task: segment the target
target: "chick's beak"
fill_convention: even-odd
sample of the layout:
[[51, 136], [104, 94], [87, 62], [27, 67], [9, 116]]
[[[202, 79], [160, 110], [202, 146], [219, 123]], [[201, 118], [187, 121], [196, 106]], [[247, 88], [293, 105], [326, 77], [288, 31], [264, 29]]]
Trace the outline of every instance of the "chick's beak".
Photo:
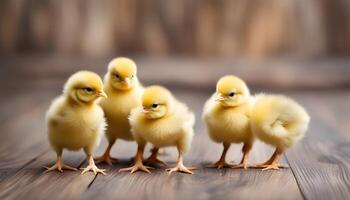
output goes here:
[[139, 112], [146, 114], [150, 112], [150, 110], [146, 108], [144, 108]]
[[222, 101], [226, 99], [222, 96], [222, 95], [218, 94], [215, 99], [215, 101]]
[[97, 97], [102, 97], [107, 98], [107, 94], [103, 91], [98, 91], [96, 94]]
[[131, 82], [130, 78], [125, 78], [123, 82], [128, 88], [131, 84]]

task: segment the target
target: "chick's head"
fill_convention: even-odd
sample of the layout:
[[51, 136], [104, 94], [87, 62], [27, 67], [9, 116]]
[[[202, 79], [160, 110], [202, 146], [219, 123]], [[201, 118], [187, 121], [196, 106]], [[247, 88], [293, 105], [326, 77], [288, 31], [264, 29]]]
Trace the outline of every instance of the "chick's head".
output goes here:
[[95, 73], [87, 71], [80, 71], [70, 76], [64, 87], [64, 94], [68, 97], [74, 101], [78, 103], [89, 103], [94, 102], [97, 98], [102, 97], [107, 97], [107, 96], [103, 90], [103, 83], [100, 77]]
[[216, 90], [216, 101], [217, 101], [222, 105], [226, 107], [232, 107], [241, 105], [247, 102], [249, 98], [250, 94], [249, 90], [247, 86], [244, 81], [239, 78], [235, 76], [229, 75], [230, 76], [225, 76], [219, 79], [217, 83]]
[[134, 87], [134, 86], [136, 82], [136, 78], [137, 68], [135, 62], [128, 58], [122, 57], [121, 57], [113, 59], [109, 64], [108, 67], [108, 72], [107, 77], [109, 81], [108, 81], [114, 89], [123, 90], [128, 90]]
[[149, 119], [156, 119], [161, 118], [168, 114], [172, 110], [172, 106], [173, 98], [171, 94], [166, 88], [159, 86], [151, 86], [147, 88], [146, 88], [142, 96], [142, 104], [143, 108], [142, 113]]

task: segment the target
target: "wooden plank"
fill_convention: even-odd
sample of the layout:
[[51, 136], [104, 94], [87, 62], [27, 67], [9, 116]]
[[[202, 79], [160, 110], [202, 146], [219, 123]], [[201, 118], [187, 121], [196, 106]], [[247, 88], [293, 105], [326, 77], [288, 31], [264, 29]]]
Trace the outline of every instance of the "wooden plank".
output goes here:
[[[4, 124], [8, 121], [11, 121], [19, 115], [23, 113], [30, 112], [31, 109], [32, 111], [32, 107], [34, 107], [46, 101], [48, 94], [44, 94], [40, 91], [36, 89], [33, 89], [29, 91], [27, 90], [15, 90], [5, 89], [4, 88], [2, 97], [0, 97], [0, 105], [1, 103], [0, 111], [1, 115], [0, 116], [0, 125], [5, 125]], [[0, 130], [3, 129], [2, 126], [0, 126]]]
[[[55, 155], [52, 151], [46, 151], [48, 152], [36, 158], [36, 160], [10, 176], [5, 177], [5, 179], [0, 182], [0, 199], [7, 199], [64, 199], [62, 198], [76, 199], [80, 197], [94, 178], [95, 176], [92, 172], [84, 175], [80, 175], [80, 172], [64, 171], [64, 173], [54, 172], [43, 174], [43, 166], [54, 165]], [[71, 166], [80, 167], [84, 161], [84, 157], [82, 153], [68, 153], [64, 152], [63, 157], [63, 161]]]
[[334, 90], [331, 92], [325, 92], [318, 94], [319, 98], [319, 106], [323, 107], [318, 111], [323, 113], [318, 115], [327, 125], [333, 129], [337, 130], [337, 134], [338, 133], [350, 140], [350, 136], [349, 132], [350, 128], [350, 106], [348, 106], [350, 99], [350, 90]]
[[31, 109], [24, 109], [24, 112], [15, 111], [16, 107], [13, 107], [14, 113], [18, 112], [16, 116], [11, 117], [8, 122], [4, 123], [1, 129], [4, 134], [1, 135], [0, 150], [1, 161], [0, 165], [0, 169], [12, 168], [16, 168], [18, 169], [44, 151], [50, 148], [47, 141], [47, 136], [45, 132], [45, 128], [44, 117], [47, 106], [39, 100], [35, 103], [31, 101], [26, 105]]
[[[306, 199], [348, 199], [350, 195], [350, 141], [343, 138], [339, 133], [337, 129], [329, 125], [331, 123], [325, 119], [329, 118], [326, 116], [328, 112], [324, 110], [326, 105], [322, 104], [317, 98], [320, 97], [313, 94], [296, 95], [299, 100], [304, 104], [310, 113], [311, 117], [311, 123], [310, 128], [306, 136], [296, 147], [291, 149], [286, 153], [288, 161], [297, 180], [299, 186], [303, 194]], [[344, 101], [340, 106], [345, 109], [348, 103]], [[329, 100], [333, 99], [332, 93], [328, 93], [329, 97]]]
[[[175, 92], [175, 95], [189, 104], [190, 108], [194, 110], [197, 118], [196, 133], [191, 150], [185, 158], [185, 164], [190, 165], [199, 166], [201, 170], [197, 170], [195, 175], [191, 175], [175, 173], [170, 175], [167, 174], [164, 167], [152, 171], [151, 175], [140, 172], [131, 175], [128, 173], [118, 173], [119, 169], [131, 164], [130, 155], [134, 154], [136, 149], [136, 145], [132, 143], [119, 142], [112, 152], [114, 156], [122, 158], [122, 162], [112, 167], [108, 168], [108, 174], [106, 177], [98, 175], [83, 197], [90, 199], [103, 198], [112, 199], [116, 197], [121, 198], [141, 198], [152, 199], [156, 198], [177, 199], [210, 199], [214, 198], [223, 199], [231, 198], [248, 199], [258, 198], [263, 199], [302, 199], [302, 197], [291, 170], [287, 169], [277, 172], [268, 171], [264, 172], [252, 169], [246, 171], [240, 170], [224, 169], [220, 170], [214, 169], [208, 169], [203, 167], [218, 159], [222, 150], [221, 145], [216, 144], [209, 139], [207, 135], [203, 124], [200, 119], [200, 114], [204, 100], [210, 96], [207, 93], [183, 92]], [[257, 141], [250, 158], [251, 162], [261, 162], [268, 158], [271, 154], [273, 149]], [[233, 145], [230, 150], [227, 157], [228, 161], [233, 160], [237, 163], [241, 157], [241, 145]], [[168, 149], [166, 150], [169, 155], [160, 157], [173, 166], [176, 159], [176, 149]]]
[[[98, 175], [92, 184], [84, 195], [84, 198], [92, 199], [101, 198], [112, 199], [116, 197], [121, 198], [129, 198], [134, 199], [141, 198], [152, 199], [156, 198], [179, 199], [211, 199], [215, 198], [222, 199], [234, 198], [243, 199], [252, 199], [256, 198], [267, 199], [303, 199], [298, 188], [292, 173], [289, 169], [283, 170], [278, 172], [272, 171], [263, 172], [259, 170], [249, 170], [245, 171], [241, 170], [223, 169], [207, 169], [203, 167], [209, 163], [218, 159], [222, 147], [214, 144], [207, 139], [205, 135], [202, 134], [195, 137], [194, 147], [208, 147], [199, 151], [193, 150], [186, 156], [185, 163], [188, 165], [199, 166], [201, 170], [197, 170], [195, 175], [180, 174], [176, 173], [170, 175], [166, 173], [164, 167], [152, 171], [152, 175], [139, 172], [135, 174], [123, 173], [119, 173], [118, 169], [131, 164], [126, 157], [121, 164], [120, 163], [108, 169], [108, 175], [105, 177]], [[254, 147], [250, 161], [255, 162], [261, 161], [266, 158], [272, 153], [270, 149], [263, 145], [258, 145]], [[227, 158], [229, 160], [233, 159], [237, 162], [240, 158], [240, 146], [236, 146], [231, 148]], [[176, 158], [175, 152], [167, 148], [167, 152], [171, 155], [161, 158], [173, 166]], [[288, 192], [288, 196], [284, 195]]]

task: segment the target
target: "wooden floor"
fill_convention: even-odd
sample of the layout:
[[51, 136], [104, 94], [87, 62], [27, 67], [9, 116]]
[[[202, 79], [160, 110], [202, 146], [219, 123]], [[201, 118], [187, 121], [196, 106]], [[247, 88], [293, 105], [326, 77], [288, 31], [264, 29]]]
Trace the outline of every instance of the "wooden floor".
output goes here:
[[[64, 173], [54, 172], [43, 175], [43, 167], [54, 164], [55, 155], [49, 146], [45, 129], [44, 116], [52, 98], [60, 93], [62, 85], [70, 73], [84, 67], [92, 69], [103, 75], [107, 61], [63, 61], [59, 59], [42, 60], [25, 58], [20, 60], [8, 59], [1, 59], [0, 78], [0, 132], [0, 199], [95, 199], [99, 198], [112, 199], [287, 199], [350, 199], [350, 92], [347, 88], [350, 77], [350, 69], [341, 66], [350, 64], [344, 61], [339, 64], [340, 72], [327, 66], [333, 66], [332, 62], [320, 67], [322, 71], [315, 71], [314, 63], [301, 63], [312, 67], [291, 68], [293, 61], [285, 61], [289, 65], [284, 69], [299, 75], [285, 82], [273, 74], [267, 74], [273, 67], [266, 71], [260, 69], [258, 74], [251, 68], [238, 67], [232, 69], [228, 67], [229, 61], [218, 64], [209, 77], [208, 66], [199, 67], [205, 62], [183, 60], [179, 61], [169, 60], [156, 61], [139, 59], [141, 80], [147, 85], [159, 82], [168, 86], [177, 97], [189, 105], [196, 115], [195, 135], [191, 149], [185, 157], [185, 164], [199, 167], [194, 176], [180, 173], [167, 174], [163, 168], [153, 170], [151, 174], [139, 172], [133, 174], [117, 172], [119, 169], [131, 164], [131, 157], [135, 154], [136, 146], [133, 142], [118, 141], [113, 149], [112, 156], [120, 158], [120, 162], [111, 167], [104, 165], [99, 166], [107, 169], [108, 176], [88, 174], [82, 175], [78, 172], [65, 171]], [[219, 169], [207, 169], [206, 165], [218, 159], [222, 149], [221, 145], [212, 142], [208, 137], [203, 123], [200, 118], [202, 106], [205, 101], [214, 90], [215, 80], [224, 73], [235, 73], [245, 78], [255, 91], [279, 92], [291, 96], [305, 106], [311, 116], [311, 124], [306, 136], [303, 140], [284, 154], [282, 162], [290, 168], [277, 171]], [[274, 149], [258, 141], [254, 146], [249, 160], [254, 163], [263, 161], [269, 157]], [[86, 165], [85, 155], [81, 152], [64, 152], [63, 157], [65, 163], [78, 167]], [[232, 145], [227, 157], [228, 161], [239, 162], [241, 155], [240, 151], [241, 145]], [[176, 160], [176, 149], [166, 148], [167, 155], [161, 157], [172, 165]], [[107, 144], [104, 138], [95, 155], [100, 155]], [[162, 75], [169, 76], [168, 81]], [[210, 65], [217, 65], [213, 60]], [[157, 69], [165, 71], [156, 73]], [[177, 62], [179, 67], [174, 71]], [[205, 78], [200, 78], [202, 73]]]

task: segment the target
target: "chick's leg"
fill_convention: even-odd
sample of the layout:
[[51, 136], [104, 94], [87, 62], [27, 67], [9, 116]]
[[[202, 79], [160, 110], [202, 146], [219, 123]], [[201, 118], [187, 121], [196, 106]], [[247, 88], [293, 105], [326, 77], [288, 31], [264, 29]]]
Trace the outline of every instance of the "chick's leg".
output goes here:
[[114, 144], [116, 140], [112, 141], [110, 141], [107, 148], [102, 156], [95, 158], [96, 164], [105, 162], [106, 163], [109, 165], [112, 165], [112, 162], [117, 162], [118, 160], [118, 159], [111, 157], [110, 154], [111, 149]]
[[187, 173], [191, 174], [195, 174], [190, 170], [197, 169], [194, 167], [185, 167], [183, 163], [183, 153], [182, 151], [178, 149], [179, 154], [177, 163], [175, 167], [174, 168], [170, 168], [165, 171], [168, 171], [170, 173], [175, 172], [175, 171]]
[[157, 151], [158, 155], [164, 155], [162, 156], [169, 155], [165, 149], [164, 148], [160, 150], [156, 147], [152, 147], [154, 148], [150, 149], [150, 152], [153, 154], [154, 151]]
[[233, 165], [232, 169], [233, 168], [241, 168], [248, 169], [249, 165], [248, 166], [248, 161], [249, 153], [252, 148], [252, 145], [250, 144], [245, 143], [242, 149], [242, 152], [243, 154], [241, 162], [239, 164]]
[[208, 167], [213, 168], [218, 168], [218, 169], [226, 167], [232, 167], [235, 165], [227, 163], [225, 159], [226, 157], [227, 152], [230, 146], [230, 143], [223, 143], [223, 151], [221, 156], [219, 160], [213, 164], [208, 166]]
[[263, 172], [265, 170], [273, 169], [271, 170], [277, 170], [281, 168], [285, 168], [285, 166], [280, 165], [278, 162], [280, 156], [282, 155], [283, 151], [282, 149], [278, 148], [277, 147], [274, 153], [269, 160], [268, 160], [264, 163], [256, 165], [255, 168], [262, 168]]
[[143, 165], [143, 154], [145, 146], [146, 145], [138, 145], [137, 153], [136, 154], [134, 160], [134, 165], [132, 167], [124, 168], [120, 169], [119, 172], [131, 171], [129, 172], [132, 173], [133, 173], [140, 170], [145, 172], [150, 173], [149, 169], [152, 169], [152, 167], [147, 166]]
[[88, 160], [88, 166], [85, 168], [80, 168], [83, 170], [81, 174], [83, 174], [89, 171], [95, 172], [94, 173], [95, 175], [99, 173], [104, 174], [102, 175], [106, 175], [105, 170], [106, 169], [99, 169], [95, 164], [90, 148], [84, 148], [84, 150], [87, 156]]
[[57, 156], [55, 165], [54, 165], [51, 167], [44, 167], [47, 169], [43, 172], [46, 173], [51, 171], [58, 170], [59, 172], [63, 172], [63, 169], [76, 171], [77, 169], [73, 167], [63, 164], [61, 159], [62, 157], [62, 150], [57, 152]]
[[157, 158], [157, 156], [159, 153], [159, 148], [155, 147], [152, 149], [152, 153], [151, 156], [144, 161], [145, 163], [150, 165], [159, 164], [166, 166], [168, 166], [166, 165], [168, 164], [163, 161]]

